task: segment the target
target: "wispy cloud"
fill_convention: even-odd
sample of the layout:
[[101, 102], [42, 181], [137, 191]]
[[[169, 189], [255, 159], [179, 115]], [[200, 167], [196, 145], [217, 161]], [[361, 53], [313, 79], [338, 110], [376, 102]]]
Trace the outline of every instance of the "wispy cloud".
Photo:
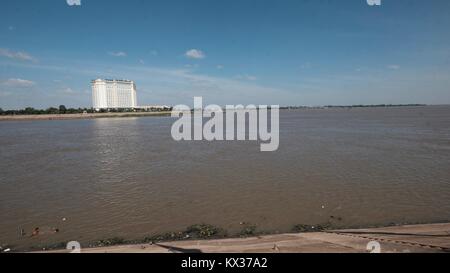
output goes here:
[[222, 65], [217, 65], [216, 68], [220, 70], [224, 69], [224, 66]]
[[401, 68], [400, 65], [392, 64], [390, 65], [388, 65], [387, 68], [393, 70], [397, 70]]
[[81, 0], [66, 0], [67, 4], [70, 6], [81, 6], [82, 2], [81, 4]]
[[200, 66], [197, 64], [187, 64], [185, 65], [184, 66], [184, 67], [189, 68], [197, 68]]
[[17, 78], [12, 78], [2, 82], [2, 85], [9, 87], [20, 88], [26, 88], [31, 87], [36, 85], [36, 83], [32, 81], [28, 80], [21, 79]]
[[301, 64], [300, 68], [303, 70], [306, 70], [311, 68], [312, 66], [313, 65], [309, 62], [307, 62], [302, 64]]
[[109, 55], [116, 57], [126, 57], [127, 55], [127, 53], [122, 51], [111, 51], [113, 52], [108, 52]]
[[244, 74], [246, 75], [238, 75], [234, 78], [241, 80], [256, 81], [257, 79], [257, 77], [255, 76]]
[[[40, 69], [55, 72], [61, 72], [75, 74], [92, 77], [93, 74], [99, 77], [112, 77], [129, 78], [137, 81], [139, 90], [143, 90], [139, 100], [146, 101], [150, 101], [155, 100], [163, 104], [168, 104], [189, 103], [191, 98], [198, 95], [213, 99], [213, 102], [218, 104], [233, 103], [272, 103], [271, 99], [280, 97], [280, 93], [289, 91], [282, 89], [259, 85], [254, 81], [250, 81], [257, 78], [248, 75], [247, 80], [240, 80], [236, 78], [218, 77], [196, 73], [194, 69], [190, 68], [178, 69], [180, 68], [168, 68], [152, 67], [140, 65], [132, 66], [121, 66], [116, 69], [111, 70], [107, 67], [93, 63], [86, 62], [91, 69], [87, 71], [84, 67], [71, 66], [67, 67], [63, 66], [53, 66], [32, 64], [10, 63], [8, 64], [17, 67], [25, 67], [29, 69]], [[151, 90], [151, 97], [144, 97], [145, 90]], [[177, 92], [177, 96], [173, 97], [173, 92]], [[60, 92], [64, 88], [59, 88]]]
[[62, 90], [62, 93], [67, 94], [75, 94], [76, 92], [71, 88], [66, 88]]
[[188, 50], [185, 54], [186, 57], [192, 59], [202, 59], [206, 58], [206, 55], [201, 50], [195, 49], [190, 49], [192, 50]]
[[35, 62], [36, 60], [34, 57], [27, 53], [22, 51], [12, 51], [8, 49], [4, 48], [0, 48], [0, 56], [23, 61], [30, 61]]

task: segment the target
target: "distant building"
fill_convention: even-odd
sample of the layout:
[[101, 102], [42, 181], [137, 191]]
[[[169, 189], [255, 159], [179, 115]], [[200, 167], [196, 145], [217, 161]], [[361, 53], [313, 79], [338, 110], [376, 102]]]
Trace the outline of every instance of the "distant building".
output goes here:
[[137, 108], [137, 101], [136, 86], [134, 82], [126, 80], [120, 80], [98, 79], [91, 82], [92, 86], [92, 92], [93, 108], [97, 110], [106, 109], [114, 109]]

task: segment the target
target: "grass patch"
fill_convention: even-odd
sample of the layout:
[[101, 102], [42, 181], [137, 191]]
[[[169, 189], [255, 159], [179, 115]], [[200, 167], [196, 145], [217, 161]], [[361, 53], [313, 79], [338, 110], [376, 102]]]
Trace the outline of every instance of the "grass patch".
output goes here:
[[246, 237], [258, 235], [257, 232], [257, 226], [255, 225], [248, 225], [244, 227], [243, 227], [240, 233], [238, 234], [242, 237]]
[[193, 225], [187, 228], [185, 232], [186, 235], [192, 238], [205, 239], [216, 237], [221, 234], [224, 234], [223, 230], [217, 227], [210, 225], [204, 224], [201, 224], [197, 225]]
[[171, 241], [185, 240], [194, 239], [203, 239], [222, 238], [227, 236], [226, 231], [218, 227], [212, 225], [204, 224], [197, 224], [191, 226], [187, 228], [181, 232], [176, 232], [168, 233], [146, 237], [143, 241], [146, 243], [156, 242]]
[[303, 233], [320, 232], [332, 229], [332, 224], [328, 222], [328, 223], [321, 224], [315, 225], [310, 225], [300, 224], [296, 225], [292, 228], [292, 232], [295, 233]]
[[114, 238], [100, 240], [94, 243], [93, 242], [93, 246], [98, 247], [103, 247], [119, 245], [125, 244], [128, 242], [124, 239], [119, 237], [112, 237]]

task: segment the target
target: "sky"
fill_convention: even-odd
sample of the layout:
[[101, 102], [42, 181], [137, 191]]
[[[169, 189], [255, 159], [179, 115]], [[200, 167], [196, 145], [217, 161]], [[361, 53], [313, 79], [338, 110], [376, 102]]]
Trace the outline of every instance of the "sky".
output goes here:
[[413, 103], [436, 104], [450, 104], [450, 0], [381, 0], [381, 6], [369, 6], [366, 0], [178, 0], [153, 1], [149, 0], [9, 0], [2, 2], [0, 13], [0, 109], [14, 109], [28, 107], [45, 108], [64, 104], [69, 107], [91, 107], [91, 80], [98, 78], [130, 79], [137, 83], [139, 105], [193, 105], [193, 96], [203, 96], [205, 104], [263, 104], [287, 106], [302, 105], [404, 104]]

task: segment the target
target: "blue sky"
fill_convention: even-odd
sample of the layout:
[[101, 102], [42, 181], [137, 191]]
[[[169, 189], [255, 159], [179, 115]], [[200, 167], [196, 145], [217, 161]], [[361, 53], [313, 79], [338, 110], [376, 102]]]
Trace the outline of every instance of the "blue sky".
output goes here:
[[122, 78], [134, 80], [137, 84], [139, 105], [176, 104], [193, 104], [193, 96], [204, 96], [205, 103], [224, 104], [335, 105], [397, 103], [450, 104], [450, 0], [382, 0], [382, 6], [376, 7], [367, 6], [366, 0], [285, 0], [281, 1], [251, 0], [182, 0], [178, 1], [108, 0], [81, 0], [81, 6], [69, 6], [65, 0], [4, 0], [0, 12], [0, 107], [4, 109], [20, 108], [28, 106], [43, 108], [64, 104], [72, 107], [91, 106], [90, 80], [96, 78]]

